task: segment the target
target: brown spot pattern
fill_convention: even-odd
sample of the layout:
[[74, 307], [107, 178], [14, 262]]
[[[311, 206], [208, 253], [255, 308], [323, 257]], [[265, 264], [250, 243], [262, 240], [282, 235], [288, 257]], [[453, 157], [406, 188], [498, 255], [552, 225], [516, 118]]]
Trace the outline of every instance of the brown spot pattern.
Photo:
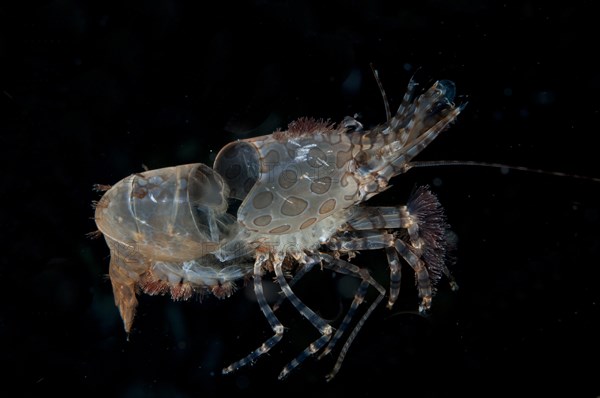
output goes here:
[[284, 233], [291, 229], [291, 226], [286, 224], [287, 225], [282, 225], [273, 229], [268, 232], [274, 234], [279, 234]]
[[287, 189], [293, 186], [297, 181], [297, 173], [293, 170], [289, 169], [285, 169], [280, 175], [278, 179], [279, 184], [282, 188]]
[[253, 198], [253, 206], [257, 209], [263, 209], [269, 206], [270, 206], [273, 201], [273, 194], [268, 191], [264, 191], [259, 193]]
[[298, 197], [290, 196], [284, 202], [281, 208], [281, 214], [288, 216], [296, 216], [302, 213], [308, 206], [308, 202]]
[[339, 151], [336, 156], [336, 165], [338, 168], [342, 168], [347, 162], [351, 160], [352, 157], [351, 150], [347, 150], [349, 151]]
[[301, 224], [300, 229], [305, 229], [309, 227], [314, 224], [317, 220], [317, 218], [311, 218], [309, 219], [308, 219]]
[[322, 204], [319, 209], [319, 213], [321, 214], [325, 214], [329, 213], [335, 209], [336, 205], [336, 200], [332, 198], [333, 199], [329, 199]]
[[316, 147], [314, 147], [309, 150], [307, 158], [307, 162], [310, 166], [314, 168], [318, 168], [324, 166], [327, 162], [326, 158], [326, 154], [320, 149]]
[[314, 193], [319, 194], [323, 194], [330, 190], [332, 179], [329, 177], [324, 177], [322, 178], [316, 179], [316, 180], [312, 182], [310, 186], [310, 190]]
[[267, 225], [271, 222], [272, 218], [270, 215], [262, 215], [264, 216], [260, 216], [254, 219], [253, 223], [258, 226], [262, 227]]

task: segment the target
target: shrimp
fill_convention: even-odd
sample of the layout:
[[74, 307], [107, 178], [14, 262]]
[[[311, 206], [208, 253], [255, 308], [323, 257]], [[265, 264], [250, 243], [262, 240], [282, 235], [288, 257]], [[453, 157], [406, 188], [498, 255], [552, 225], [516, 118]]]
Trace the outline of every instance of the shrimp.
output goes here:
[[[447, 267], [448, 226], [440, 203], [427, 187], [417, 188], [404, 206], [367, 206], [366, 201], [388, 189], [391, 179], [407, 171], [415, 157], [455, 120], [464, 107], [454, 105], [455, 85], [447, 80], [438, 81], [420, 95], [415, 94], [417, 85], [412, 79], [398, 109], [385, 123], [366, 130], [356, 118], [348, 117], [338, 124], [303, 117], [271, 134], [233, 142], [220, 149], [212, 168], [200, 163], [147, 171], [129, 176], [108, 189], [96, 206], [95, 219], [99, 230], [104, 236], [111, 253], [109, 273], [115, 297], [127, 334], [131, 330], [137, 305], [136, 291], [153, 295], [169, 293], [174, 300], [184, 300], [196, 293], [225, 298], [234, 293], [237, 281], [252, 279], [259, 306], [274, 334], [246, 356], [224, 368], [222, 373], [230, 373], [255, 362], [282, 340], [286, 329], [265, 297], [262, 281], [265, 273], [274, 273], [283, 295], [319, 332], [319, 336], [285, 366], [278, 377], [283, 379], [307, 358], [320, 352], [320, 358], [331, 352], [348, 330], [370, 287], [379, 293], [351, 330], [327, 379], [332, 379], [339, 370], [353, 340], [371, 313], [386, 296], [386, 290], [370, 274], [368, 269], [350, 262], [360, 250], [384, 250], [390, 271], [390, 283], [386, 307], [393, 306], [399, 295], [401, 263], [406, 263], [414, 272], [422, 312], [430, 308], [438, 281], [445, 276], [453, 289], [458, 288]], [[337, 329], [301, 301], [292, 290], [293, 285], [316, 265], [361, 279], [353, 301]]]

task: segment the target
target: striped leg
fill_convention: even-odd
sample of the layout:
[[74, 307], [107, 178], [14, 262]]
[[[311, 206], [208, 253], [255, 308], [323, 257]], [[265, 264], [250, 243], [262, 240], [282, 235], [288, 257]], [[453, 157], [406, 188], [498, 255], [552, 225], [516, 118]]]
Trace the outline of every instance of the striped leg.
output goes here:
[[344, 360], [348, 350], [364, 324], [374, 310], [379, 304], [382, 300], [384, 296], [380, 294], [367, 310], [353, 329], [350, 334], [348, 338], [344, 344], [339, 354], [335, 364], [332, 370], [326, 377], [326, 381], [331, 381], [339, 371]]
[[267, 340], [259, 347], [247, 356], [223, 369], [223, 374], [228, 374], [242, 367], [253, 363], [259, 357], [267, 352], [282, 339], [284, 331], [284, 327], [277, 318], [268, 304], [264, 295], [262, 280], [263, 267], [268, 258], [268, 253], [258, 253], [254, 266], [253, 278], [254, 284], [254, 290], [260, 307], [263, 313], [270, 325], [274, 333], [272, 337]]
[[[399, 254], [411, 267], [415, 273], [416, 277], [417, 286], [421, 300], [420, 311], [426, 310], [430, 308], [433, 293], [431, 276], [427, 268], [424, 263], [418, 255], [419, 251], [410, 245], [395, 236], [384, 231], [356, 231], [352, 234], [346, 234], [335, 243], [344, 250], [355, 251], [366, 250], [385, 249], [388, 254], [388, 260], [393, 260], [390, 266], [393, 275], [396, 260]], [[397, 253], [393, 255], [389, 256], [390, 248]], [[388, 309], [391, 303], [388, 300]], [[394, 285], [394, 290], [398, 287]]]
[[[352, 342], [367, 319], [385, 295], [385, 289], [371, 277], [366, 269], [362, 269], [345, 261], [333, 257], [328, 254], [321, 253], [316, 257], [306, 256], [306, 266], [299, 278], [297, 273], [289, 284], [285, 279], [279, 261], [274, 267], [277, 278], [284, 294], [303, 316], [309, 320], [323, 334], [284, 368], [279, 377], [281, 379], [285, 378], [291, 371], [302, 363], [307, 357], [315, 354], [329, 341], [325, 349], [318, 358], [321, 358], [332, 350], [349, 326], [358, 306], [363, 302], [369, 285], [378, 289], [379, 295], [353, 329], [349, 338], [344, 345], [332, 371], [328, 376], [328, 381], [338, 372], [345, 356]], [[290, 285], [311, 269], [315, 264], [322, 264], [324, 268], [330, 269], [335, 272], [360, 278], [362, 279], [361, 284], [358, 288], [351, 306], [332, 339], [333, 328], [302, 303], [291, 290]]]
[[394, 243], [394, 247], [400, 255], [411, 267], [415, 273], [419, 297], [421, 299], [421, 303], [419, 307], [420, 312], [427, 310], [431, 307], [433, 292], [430, 274], [429, 273], [423, 262], [411, 249], [406, 243], [398, 239]]
[[[312, 269], [315, 264], [319, 263], [319, 260], [307, 257], [308, 262], [307, 262], [301, 266], [293, 277], [288, 283], [289, 286], [292, 287], [308, 272]], [[284, 292], [281, 292], [281, 295], [277, 302], [273, 306], [273, 311], [277, 311], [277, 310], [285, 300], [286, 296]]]
[[388, 299], [387, 308], [391, 309], [399, 296], [401, 280], [401, 271], [400, 260], [398, 254], [394, 248], [386, 247], [386, 253], [388, 262], [390, 269], [390, 291]]
[[[424, 301], [430, 300], [427, 291], [431, 289], [431, 284], [437, 282], [443, 273], [448, 279], [453, 290], [458, 288], [445, 263], [447, 248], [449, 244], [445, 234], [449, 228], [438, 200], [426, 187], [420, 187], [411, 196], [406, 206], [388, 207], [360, 207], [356, 209], [352, 217], [348, 222], [349, 226], [356, 230], [373, 233], [378, 230], [397, 229], [405, 230], [409, 239], [393, 245], [396, 249], [387, 248], [386, 252], [390, 269], [390, 294], [387, 305], [390, 309], [398, 298], [400, 281], [399, 252], [416, 273], [420, 292]], [[364, 250], [372, 249], [375, 243], [379, 244], [382, 238], [370, 237], [368, 243], [358, 241], [352, 242], [342, 242], [338, 240], [336, 248], [340, 250], [359, 250], [358, 245]], [[422, 307], [427, 308], [427, 303], [423, 302]]]
[[282, 268], [282, 258], [278, 258], [274, 264], [274, 270], [279, 284], [286, 298], [291, 302], [301, 315], [305, 317], [314, 327], [318, 329], [321, 334], [319, 338], [312, 343], [301, 353], [294, 359], [284, 367], [279, 376], [279, 379], [284, 379], [287, 375], [304, 361], [307, 357], [312, 355], [319, 351], [331, 338], [333, 332], [333, 328], [329, 324], [316, 314], [307, 306], [294, 294], [285, 278]]
[[[417, 84], [415, 80], [412, 77], [408, 85], [407, 89], [404, 95], [400, 106], [399, 107], [390, 124], [392, 130], [397, 130], [405, 126], [399, 125], [403, 120], [405, 124], [409, 120], [408, 115], [414, 113], [414, 109], [416, 105], [413, 102], [414, 95]], [[409, 134], [410, 129], [405, 129], [402, 133], [400, 137], [400, 143], [404, 144], [407, 142]]]
[[368, 271], [350, 263], [333, 257], [327, 254], [322, 253], [321, 258], [325, 261], [323, 266], [338, 273], [355, 276], [362, 279], [360, 286], [357, 290], [351, 306], [334, 336], [327, 346], [320, 355], [319, 359], [325, 356], [331, 351], [347, 329], [359, 305], [363, 302], [369, 286], [372, 286], [378, 290], [379, 295], [353, 329], [341, 352], [338, 357], [336, 364], [332, 372], [328, 375], [328, 379], [332, 378], [340, 368], [346, 353], [355, 337], [368, 317], [384, 297], [385, 293], [385, 289], [371, 277]]

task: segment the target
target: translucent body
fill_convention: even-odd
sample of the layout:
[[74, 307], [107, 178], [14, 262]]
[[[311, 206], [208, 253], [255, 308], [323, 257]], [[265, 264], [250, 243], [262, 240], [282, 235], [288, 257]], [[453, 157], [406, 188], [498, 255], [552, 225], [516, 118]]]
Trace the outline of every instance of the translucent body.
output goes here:
[[137, 303], [135, 292], [138, 286], [150, 294], [170, 292], [174, 299], [188, 298], [194, 292], [211, 291], [220, 297], [227, 296], [234, 290], [232, 282], [243, 277], [251, 272], [251, 265], [239, 261], [234, 264], [218, 261], [214, 254], [228, 238], [237, 232], [238, 226], [233, 216], [226, 213], [228, 190], [220, 176], [203, 164], [190, 164], [134, 174], [120, 181], [107, 191], [97, 205], [95, 217], [98, 228], [104, 235], [111, 252], [111, 262], [109, 272], [115, 295], [115, 299], [125, 323], [126, 331], [130, 330]]
[[[338, 211], [351, 206], [359, 200], [359, 184], [348, 165], [353, 156], [352, 151], [351, 135], [342, 129], [335, 130], [322, 123], [311, 121], [298, 122], [287, 132], [259, 137], [240, 142], [231, 143], [222, 149], [215, 161], [214, 167], [225, 179], [238, 199], [244, 200], [238, 211], [238, 222], [250, 231], [275, 235], [295, 233], [306, 229]], [[255, 164], [244, 170], [243, 165], [253, 161]], [[239, 154], [255, 152], [245, 158]], [[250, 170], [255, 175], [247, 175], [246, 170]]]
[[[133, 175], [119, 182], [103, 196], [96, 209], [96, 221], [111, 250], [110, 276], [115, 295], [127, 332], [131, 327], [137, 303], [136, 287], [149, 294], [171, 293], [174, 299], [185, 299], [195, 292], [211, 292], [221, 299], [233, 293], [235, 281], [251, 275], [259, 305], [275, 334], [247, 356], [223, 369], [226, 374], [253, 362], [280, 341], [285, 330], [266, 301], [262, 288], [262, 273], [274, 272], [284, 296], [322, 335], [285, 367], [280, 376], [284, 377], [305, 359], [324, 348], [323, 353], [330, 352], [350, 324], [369, 287], [375, 288], [380, 294], [353, 329], [341, 351], [331, 376], [336, 373], [354, 337], [366, 319], [383, 297], [385, 290], [369, 276], [368, 271], [339, 258], [346, 255], [351, 259], [358, 250], [385, 249], [390, 269], [390, 291], [388, 306], [392, 306], [398, 296], [401, 258], [415, 271], [422, 311], [429, 308], [437, 279], [449, 274], [445, 261], [447, 223], [435, 196], [425, 189], [417, 190], [406, 206], [366, 208], [363, 202], [386, 189], [390, 179], [408, 169], [410, 161], [456, 118], [462, 108], [453, 105], [454, 84], [441, 80], [415, 99], [412, 81], [396, 114], [385, 123], [365, 132], [358, 121], [348, 117], [338, 126], [305, 118], [290, 123], [287, 130], [228, 144], [217, 155], [213, 170], [201, 163], [155, 170]], [[316, 263], [337, 272], [362, 279], [351, 307], [337, 331], [296, 297], [290, 287]], [[236, 200], [241, 202], [235, 214], [228, 213], [228, 203]], [[291, 273], [296, 275], [288, 285], [285, 275]], [[406, 231], [401, 239], [398, 230]]]

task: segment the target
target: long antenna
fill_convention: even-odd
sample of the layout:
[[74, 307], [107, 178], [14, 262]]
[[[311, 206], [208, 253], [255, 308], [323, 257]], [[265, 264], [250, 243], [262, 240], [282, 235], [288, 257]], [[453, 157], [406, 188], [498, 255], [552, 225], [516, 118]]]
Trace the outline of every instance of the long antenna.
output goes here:
[[[600, 182], [600, 178], [586, 176], [561, 172], [538, 169], [521, 166], [515, 166], [504, 164], [473, 161], [447, 160], [442, 160], [438, 161], [416, 161], [408, 163], [403, 166], [403, 173], [412, 168], [448, 166], [475, 166], [500, 169], [503, 173], [509, 170], [521, 171], [552, 176], [566, 177], [595, 182]], [[391, 118], [391, 114], [387, 97], [379, 76], [378, 72], [370, 62], [370, 66], [382, 96], [385, 108], [387, 121], [389, 122]]]
[[418, 161], [407, 163], [403, 168], [405, 172], [412, 168], [427, 167], [452, 166], [476, 166], [501, 169], [503, 171], [514, 170], [540, 174], [554, 176], [574, 178], [584, 180], [596, 182], [600, 182], [600, 178], [586, 176], [561, 172], [538, 169], [521, 166], [515, 166], [498, 163], [492, 163], [473, 161], [445, 160], [438, 161]]
[[381, 93], [384, 103], [386, 114], [387, 121], [388, 123], [391, 119], [391, 114], [390, 110], [389, 105], [385, 91], [379, 77], [378, 71], [375, 69], [372, 63], [370, 63], [370, 66], [375, 78]]

